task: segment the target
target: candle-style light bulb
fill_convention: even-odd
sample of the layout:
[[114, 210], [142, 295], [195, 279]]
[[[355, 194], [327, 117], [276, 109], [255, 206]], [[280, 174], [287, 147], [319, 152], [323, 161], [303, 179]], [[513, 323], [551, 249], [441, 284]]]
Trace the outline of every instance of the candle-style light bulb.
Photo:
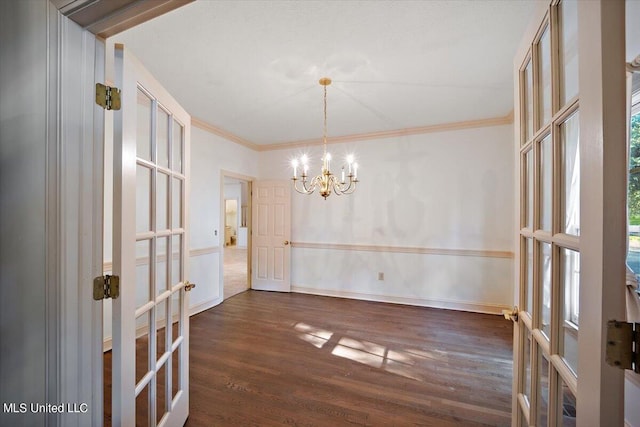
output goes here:
[[348, 166], [348, 171], [350, 177], [352, 173], [352, 166], [354, 161], [354, 157], [353, 154], [348, 154], [350, 155], [347, 155], [346, 159]]
[[293, 178], [297, 178], [297, 171], [298, 161], [297, 159], [293, 159], [291, 162], [293, 169]]
[[343, 165], [342, 169], [341, 178], [341, 183], [344, 184], [345, 182], [345, 170]]
[[357, 179], [358, 164], [356, 163], [353, 164], [354, 174], [354, 179]]

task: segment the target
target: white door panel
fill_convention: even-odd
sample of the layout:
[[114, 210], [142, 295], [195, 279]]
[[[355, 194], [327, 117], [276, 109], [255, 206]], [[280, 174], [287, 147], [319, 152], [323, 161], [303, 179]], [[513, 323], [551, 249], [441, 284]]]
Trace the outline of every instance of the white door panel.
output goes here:
[[291, 246], [289, 242], [290, 238], [290, 218], [291, 212], [290, 185], [289, 181], [259, 181], [254, 183], [252, 200], [254, 229], [252, 245], [253, 249], [252, 257], [253, 265], [252, 289], [289, 292], [291, 288], [290, 281], [290, 258]]

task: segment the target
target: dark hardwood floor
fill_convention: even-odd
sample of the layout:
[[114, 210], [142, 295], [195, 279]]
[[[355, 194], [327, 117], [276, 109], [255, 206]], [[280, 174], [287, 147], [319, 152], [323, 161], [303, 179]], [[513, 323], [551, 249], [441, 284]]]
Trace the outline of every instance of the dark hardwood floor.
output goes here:
[[[218, 306], [192, 317], [190, 325], [190, 415], [185, 426], [328, 426], [453, 426], [510, 426], [512, 371], [512, 324], [497, 316], [298, 294], [247, 291], [234, 296]], [[105, 426], [110, 425], [110, 377], [105, 379]], [[145, 405], [139, 405], [137, 425], [147, 425]], [[110, 351], [105, 356], [105, 375], [111, 375]], [[143, 336], [137, 344], [142, 348], [147, 344]]]
[[420, 425], [425, 426], [510, 425], [512, 372], [512, 324], [497, 316], [306, 295], [248, 291], [232, 297], [216, 307], [191, 318], [190, 415], [186, 426], [339, 426], [346, 425], [391, 426]]

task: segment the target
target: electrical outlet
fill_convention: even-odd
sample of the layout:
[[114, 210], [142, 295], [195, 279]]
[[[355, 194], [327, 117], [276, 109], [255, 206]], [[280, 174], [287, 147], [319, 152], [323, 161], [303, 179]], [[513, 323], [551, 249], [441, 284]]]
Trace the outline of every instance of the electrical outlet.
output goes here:
[[214, 231], [214, 236], [217, 236], [218, 232], [218, 231], [216, 228]]
[[378, 279], [379, 281], [383, 281], [384, 279], [384, 272], [378, 272]]

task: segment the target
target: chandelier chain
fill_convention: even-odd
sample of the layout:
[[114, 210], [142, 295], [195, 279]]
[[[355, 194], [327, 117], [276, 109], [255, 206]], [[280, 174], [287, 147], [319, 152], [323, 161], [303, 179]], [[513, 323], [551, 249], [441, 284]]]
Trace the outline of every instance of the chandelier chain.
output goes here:
[[324, 90], [324, 109], [323, 107], [324, 117], [323, 136], [324, 154], [326, 157], [327, 149], [327, 86], [325, 85], [323, 86]]

